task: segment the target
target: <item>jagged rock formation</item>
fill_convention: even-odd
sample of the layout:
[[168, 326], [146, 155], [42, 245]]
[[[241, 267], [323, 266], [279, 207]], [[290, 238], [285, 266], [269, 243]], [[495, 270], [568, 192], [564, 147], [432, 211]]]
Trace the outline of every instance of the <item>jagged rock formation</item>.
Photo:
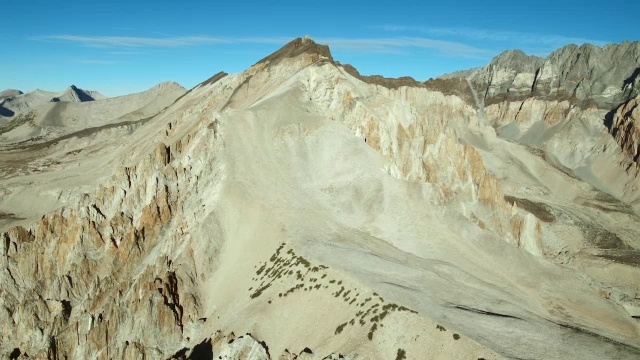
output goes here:
[[[640, 328], [637, 321], [639, 273], [632, 254], [639, 249], [636, 211], [582, 181], [543, 151], [497, 137], [489, 109], [480, 112], [478, 102], [434, 90], [433, 84], [410, 86], [410, 81], [362, 77], [333, 60], [327, 47], [299, 38], [242, 73], [233, 75], [220, 73], [179, 97], [173, 104], [142, 122], [95, 129], [87, 136], [67, 136], [52, 142], [34, 141], [3, 150], [0, 205], [0, 324], [0, 353], [55, 358], [195, 358], [213, 355], [225, 358], [311, 358], [398, 359], [605, 358], [634, 359], [640, 355]], [[20, 167], [27, 158], [31, 166], [26, 174]]]
[[485, 106], [505, 101], [513, 101], [524, 98], [533, 97], [549, 100], [570, 100], [583, 107], [596, 106], [609, 109], [638, 94], [637, 80], [640, 54], [640, 43], [625, 43], [600, 47], [588, 44], [580, 46], [570, 45], [557, 50], [544, 59], [534, 56], [529, 56], [517, 50], [508, 51], [498, 56], [486, 66], [473, 72], [470, 77], [479, 92], [484, 94]]
[[637, 175], [629, 170], [636, 167], [621, 166], [622, 163], [635, 162], [632, 155], [620, 150], [627, 145], [621, 143], [624, 134], [613, 138], [607, 132], [615, 109], [638, 95], [638, 75], [640, 67], [640, 42], [625, 42], [617, 45], [612, 44], [601, 48], [593, 45], [570, 45], [555, 51], [545, 59], [526, 55], [519, 51], [508, 51], [498, 56], [485, 67], [452, 74], [426, 83], [427, 87], [462, 96], [478, 109], [486, 123], [494, 127], [499, 136], [541, 150], [558, 165], [568, 169], [574, 175], [632, 205], [638, 200], [639, 195], [633, 183]]
[[618, 108], [611, 112], [611, 117], [609, 126], [611, 134], [622, 149], [628, 160], [628, 168], [634, 168], [635, 177], [640, 169], [640, 162], [638, 159], [640, 152], [640, 144], [638, 124], [640, 120], [640, 110], [638, 106], [640, 103], [640, 97], [636, 97], [619, 106]]

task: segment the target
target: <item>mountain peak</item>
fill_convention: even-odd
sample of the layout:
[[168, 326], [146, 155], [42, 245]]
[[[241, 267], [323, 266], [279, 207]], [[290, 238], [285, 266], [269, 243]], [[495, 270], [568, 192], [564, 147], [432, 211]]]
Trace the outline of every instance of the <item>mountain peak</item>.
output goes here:
[[0, 99], [22, 95], [23, 93], [22, 91], [14, 89], [7, 89], [1, 92], [0, 93]]
[[323, 45], [316, 43], [310, 36], [306, 35], [303, 37], [294, 39], [280, 49], [256, 63], [256, 64], [267, 63], [275, 63], [287, 58], [293, 58], [303, 54], [314, 54], [326, 58], [331, 61], [334, 61], [329, 48], [327, 45]]
[[164, 81], [159, 83], [153, 87], [151, 88], [176, 88], [186, 90], [182, 85], [177, 82], [173, 81]]
[[543, 63], [544, 59], [540, 57], [532, 55], [528, 55], [520, 50], [507, 50], [496, 56], [488, 65], [495, 68], [508, 69], [513, 69], [519, 72], [526, 71], [531, 71], [539, 66]]
[[93, 92], [81, 89], [72, 84], [63, 92], [52, 98], [49, 102], [83, 102], [96, 100], [93, 95]]

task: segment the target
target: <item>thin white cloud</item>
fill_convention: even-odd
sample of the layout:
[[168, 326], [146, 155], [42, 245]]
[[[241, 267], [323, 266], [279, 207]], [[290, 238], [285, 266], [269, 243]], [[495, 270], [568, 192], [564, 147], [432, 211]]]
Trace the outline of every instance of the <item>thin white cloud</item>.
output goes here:
[[578, 44], [589, 43], [602, 46], [608, 42], [602, 40], [556, 35], [528, 33], [523, 32], [505, 31], [459, 27], [446, 28], [440, 27], [427, 27], [413, 26], [391, 25], [386, 25], [381, 28], [389, 32], [417, 32], [431, 35], [432, 36], [453, 37], [464, 38], [474, 40], [497, 42], [501, 42], [522, 43], [530, 45], [539, 45], [557, 47], [573, 43]]
[[141, 55], [146, 53], [142, 51], [141, 51], [108, 51], [107, 54], [112, 55]]
[[120, 36], [89, 36], [67, 35], [49, 35], [36, 38], [34, 40], [75, 43], [87, 46], [96, 47], [168, 47], [187, 46], [218, 43], [224, 42], [214, 38], [200, 37], [182, 37], [160, 38]]
[[[245, 38], [196, 36], [162, 37], [103, 36], [66, 35], [51, 35], [36, 37], [31, 40], [71, 43], [89, 47], [110, 48], [116, 48], [111, 54], [126, 54], [131, 52], [122, 49], [149, 47], [160, 47], [164, 48], [232, 44], [265, 44], [284, 45], [292, 38], [276, 37], [249, 37]], [[449, 41], [420, 37], [403, 37], [395, 38], [388, 37], [384, 38], [319, 38], [316, 42], [328, 44], [332, 49], [344, 51], [364, 53], [393, 53], [398, 54], [403, 53], [403, 49], [414, 48], [431, 49], [446, 55], [465, 57], [486, 57], [492, 55], [491, 51], [464, 44], [459, 42]]]
[[56, 42], [64, 42], [80, 44], [85, 46], [94, 47], [181, 47], [222, 44], [245, 43], [279, 44], [287, 40], [280, 38], [230, 38], [203, 36], [151, 37], [115, 36], [91, 36], [69, 35], [50, 35], [31, 38], [32, 40]]
[[494, 54], [494, 52], [476, 47], [457, 42], [440, 40], [420, 37], [403, 37], [399, 38], [374, 38], [370, 39], [362, 38], [357, 39], [337, 38], [319, 39], [320, 42], [327, 43], [331, 48], [341, 50], [363, 52], [399, 52], [400, 49], [407, 48], [418, 48], [434, 50], [446, 55], [466, 57], [486, 57]]
[[99, 59], [77, 59], [79, 60], [75, 60], [75, 62], [85, 64], [103, 65], [110, 64], [115, 64], [119, 63], [118, 61]]

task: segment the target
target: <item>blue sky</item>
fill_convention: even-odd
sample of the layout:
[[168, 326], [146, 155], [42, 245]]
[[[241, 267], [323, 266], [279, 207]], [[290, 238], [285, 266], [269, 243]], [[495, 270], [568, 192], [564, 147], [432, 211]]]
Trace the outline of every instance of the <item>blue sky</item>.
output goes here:
[[310, 35], [318, 42], [329, 44], [336, 60], [354, 65], [363, 75], [378, 74], [393, 77], [408, 75], [422, 81], [452, 71], [480, 66], [504, 50], [518, 48], [530, 54], [545, 55], [554, 49], [569, 43], [604, 43], [640, 40], [640, 30], [635, 19], [640, 11], [639, 2], [631, 0], [585, 1], [446, 1], [435, 2], [398, 0], [388, 1], [335, 1], [331, 0], [301, 1], [181, 1], [101, 1], [3, 0], [0, 6], [0, 38], [4, 46], [0, 58], [0, 90], [13, 87], [26, 92], [35, 89], [60, 90], [72, 84], [112, 96], [141, 91], [163, 81], [176, 81], [189, 88], [219, 71], [240, 72], [296, 37]]

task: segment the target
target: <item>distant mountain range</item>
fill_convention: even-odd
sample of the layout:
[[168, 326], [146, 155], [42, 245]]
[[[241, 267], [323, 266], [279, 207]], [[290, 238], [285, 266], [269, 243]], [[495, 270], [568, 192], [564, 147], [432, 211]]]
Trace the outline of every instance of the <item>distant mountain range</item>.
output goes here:
[[27, 93], [18, 90], [10, 89], [0, 92], [0, 116], [11, 117], [21, 113], [27, 112], [31, 109], [43, 104], [50, 102], [84, 102], [105, 99], [105, 96], [96, 91], [85, 90], [78, 88], [74, 85], [60, 92], [51, 92], [38, 89]]

